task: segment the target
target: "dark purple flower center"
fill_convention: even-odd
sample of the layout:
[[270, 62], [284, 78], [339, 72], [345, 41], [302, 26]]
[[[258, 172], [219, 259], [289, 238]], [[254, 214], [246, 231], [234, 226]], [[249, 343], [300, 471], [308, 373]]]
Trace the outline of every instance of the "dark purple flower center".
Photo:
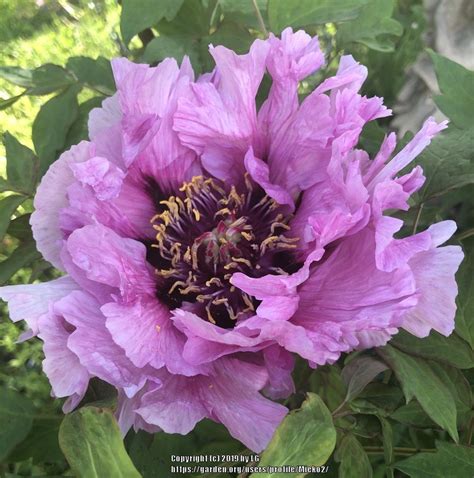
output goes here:
[[160, 211], [151, 221], [157, 232], [156, 241], [149, 249], [149, 260], [155, 267], [158, 279], [157, 292], [158, 298], [172, 309], [181, 307], [192, 311], [204, 319], [223, 327], [229, 328], [234, 326], [236, 321], [252, 314], [258, 305], [257, 301], [231, 284], [230, 279], [235, 272], [241, 272], [252, 277], [258, 277], [268, 274], [286, 274], [298, 268], [293, 253], [296, 247], [297, 238], [288, 237], [290, 215], [284, 214], [283, 209], [258, 186], [247, 177], [242, 185], [229, 187], [215, 179], [197, 176], [180, 188], [178, 194], [160, 202]]

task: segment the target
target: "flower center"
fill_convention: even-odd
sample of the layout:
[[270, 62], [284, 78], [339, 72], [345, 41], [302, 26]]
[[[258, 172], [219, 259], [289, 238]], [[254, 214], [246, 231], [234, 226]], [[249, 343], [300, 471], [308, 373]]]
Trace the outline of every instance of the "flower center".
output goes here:
[[291, 216], [283, 213], [283, 209], [246, 175], [244, 185], [229, 187], [215, 179], [196, 176], [180, 188], [178, 194], [160, 202], [161, 208], [151, 221], [157, 233], [156, 240], [149, 250], [149, 260], [155, 268], [158, 277], [157, 292], [158, 298], [172, 309], [180, 307], [195, 313], [204, 319], [223, 327], [229, 328], [235, 326], [235, 322], [251, 315], [258, 305], [257, 301], [231, 284], [230, 279], [235, 272], [242, 272], [252, 277], [258, 277], [268, 274], [286, 274], [293, 271], [296, 265], [292, 252], [296, 247], [297, 238], [287, 237], [288, 225]]

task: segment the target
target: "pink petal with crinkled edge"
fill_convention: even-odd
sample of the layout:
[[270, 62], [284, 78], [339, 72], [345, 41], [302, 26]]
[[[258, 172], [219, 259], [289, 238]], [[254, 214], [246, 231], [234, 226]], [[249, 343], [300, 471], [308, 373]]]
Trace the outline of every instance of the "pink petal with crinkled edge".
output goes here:
[[80, 362], [87, 370], [91, 376], [95, 376], [119, 388], [137, 387], [141, 389], [146, 379], [146, 375], [129, 361], [121, 348], [114, 343], [110, 334], [105, 325], [105, 318], [100, 311], [100, 305], [91, 295], [77, 290], [54, 304], [54, 311], [58, 316], [62, 316], [67, 322], [75, 327], [67, 341], [67, 347], [78, 357]]
[[179, 142], [177, 135], [172, 129], [173, 115], [176, 109], [178, 99], [183, 96], [189, 96], [189, 86], [194, 76], [189, 60], [186, 56], [180, 68], [174, 59], [167, 58], [156, 67], [140, 64], [135, 64], [124, 59], [113, 60], [112, 64], [123, 114], [121, 124], [123, 138], [123, 152], [125, 163], [129, 166], [133, 163], [133, 169], [138, 176], [151, 177], [164, 189], [170, 192], [188, 178], [188, 168], [197, 169], [195, 154]]
[[406, 146], [377, 173], [368, 186], [369, 189], [374, 188], [376, 184], [393, 177], [405, 167], [428, 146], [436, 135], [447, 127], [447, 121], [444, 121], [438, 124], [430, 117], [425, 122], [422, 128]]
[[90, 376], [87, 370], [80, 362], [78, 357], [67, 346], [68, 339], [73, 329], [63, 318], [52, 311], [40, 316], [38, 322], [39, 332], [38, 336], [44, 341], [43, 350], [46, 358], [43, 361], [43, 369], [49, 380], [52, 386], [54, 396], [59, 397], [69, 397], [68, 401], [64, 404], [63, 410], [66, 412], [70, 411], [77, 406], [87, 390]]
[[270, 174], [268, 165], [260, 159], [254, 156], [253, 148], [250, 148], [244, 157], [245, 167], [251, 178], [259, 185], [263, 188], [267, 195], [276, 201], [279, 205], [288, 205], [293, 210], [295, 208], [293, 199], [289, 193], [283, 187], [271, 183], [269, 177]]
[[270, 440], [276, 428], [288, 411], [285, 407], [264, 398], [259, 392], [268, 382], [268, 375], [265, 368], [236, 359], [223, 358], [216, 365], [214, 375], [208, 377], [200, 376], [187, 378], [173, 375], [162, 378], [164, 385], [143, 395], [140, 407], [136, 411], [145, 421], [162, 429], [166, 432], [185, 434], [192, 430], [198, 421], [207, 417], [224, 424], [232, 435], [254, 451], [258, 452], [264, 449]]
[[121, 237], [111, 230], [101, 225], [89, 225], [73, 232], [68, 238], [66, 247], [74, 264], [83, 271], [88, 280], [116, 289], [123, 299], [128, 302], [142, 296], [153, 296], [155, 289], [155, 279], [153, 270], [146, 260], [146, 249], [143, 244], [135, 240]]
[[37, 248], [42, 254], [44, 258], [60, 270], [64, 270], [60, 257], [60, 253], [63, 243], [63, 235], [59, 226], [59, 213], [61, 209], [67, 206], [67, 189], [75, 180], [69, 164], [87, 161], [92, 155], [93, 146], [88, 142], [83, 141], [61, 155], [59, 159], [54, 162], [43, 177], [35, 195], [34, 204], [35, 210], [31, 216], [30, 222]]
[[291, 228], [290, 235], [300, 238], [299, 247], [301, 252], [309, 250], [315, 247], [323, 248], [328, 244], [342, 237], [356, 233], [364, 227], [368, 222], [370, 214], [370, 207], [368, 203], [368, 194], [361, 177], [359, 155], [353, 151], [345, 151], [345, 134], [333, 142], [331, 159], [327, 168], [327, 179], [304, 192], [301, 203], [290, 224]]
[[225, 329], [204, 320], [191, 312], [180, 309], [175, 309], [172, 313], [172, 320], [174, 324], [184, 335], [186, 339], [182, 353], [184, 359], [189, 363], [196, 365], [210, 363], [222, 356], [231, 354], [235, 352], [256, 351], [269, 345], [258, 338], [254, 338], [247, 335], [248, 331], [245, 327], [245, 320], [241, 321], [232, 329]]
[[201, 156], [202, 164], [207, 171], [219, 179], [236, 182], [241, 181], [244, 171], [243, 159], [246, 152], [256, 139], [256, 114], [255, 97], [265, 70], [265, 63], [269, 48], [268, 43], [257, 39], [252, 45], [247, 55], [237, 55], [223, 46], [211, 47], [210, 51], [215, 60], [219, 78], [218, 84], [203, 82], [191, 85], [193, 95], [189, 98], [184, 97], [178, 100], [178, 107], [174, 117], [174, 129], [178, 134], [182, 143], [192, 149]]
[[106, 325], [111, 334], [113, 339], [125, 352], [128, 358], [138, 367], [143, 367], [148, 364], [157, 369], [166, 366], [170, 373], [192, 376], [200, 373], [208, 374], [208, 366], [199, 366], [188, 363], [183, 355], [185, 339], [184, 335], [176, 329], [170, 319], [170, 311], [153, 298], [149, 298], [130, 304], [109, 303], [101, 307], [101, 311], [106, 317]]
[[455, 278], [455, 274], [464, 256], [461, 247], [455, 246], [436, 247], [449, 239], [456, 229], [454, 221], [443, 221], [429, 227], [427, 231], [430, 235], [432, 240], [431, 249], [414, 255], [408, 263], [413, 272], [419, 297], [418, 304], [404, 315], [402, 327], [418, 337], [426, 337], [432, 329], [446, 336], [450, 335], [454, 329], [454, 321], [456, 309], [455, 300], [458, 290]]
[[122, 113], [119, 101], [118, 94], [114, 95], [104, 100], [99, 108], [93, 108], [89, 114], [88, 127], [90, 140], [94, 143], [97, 155], [105, 157], [118, 166], [125, 169], [122, 154], [122, 140], [121, 127]]
[[80, 287], [68, 276], [51, 281], [38, 284], [33, 284], [6, 286], [0, 288], [0, 298], [8, 303], [9, 307], [9, 315], [13, 323], [24, 319], [32, 331], [27, 335], [22, 335], [21, 340], [25, 340], [38, 333], [38, 318], [47, 313], [51, 304], [67, 295]]
[[102, 201], [115, 198], [119, 195], [125, 175], [123, 171], [105, 158], [96, 156], [88, 160], [80, 163], [74, 163], [70, 165], [74, 175], [77, 180], [84, 185], [90, 186], [93, 190], [97, 198]]
[[[122, 236], [132, 238], [145, 239], [154, 237], [155, 233], [149, 220], [156, 214], [156, 209], [150, 194], [146, 193], [147, 185], [142, 181], [136, 181], [130, 174], [124, 178], [119, 186], [114, 178], [111, 185], [107, 179], [104, 181], [96, 180], [97, 173], [89, 175], [85, 172], [81, 178], [82, 185], [78, 180], [67, 188], [68, 206], [62, 209], [59, 214], [60, 218], [60, 227], [66, 238], [73, 231], [86, 225], [99, 224], [109, 227]], [[102, 168], [106, 163], [109, 168], [115, 167], [104, 158]], [[122, 174], [116, 171], [116, 175], [120, 176]]]
[[383, 211], [391, 209], [408, 210], [409, 206], [407, 201], [411, 194], [422, 186], [424, 179], [421, 168], [417, 167], [408, 174], [394, 180], [388, 179], [376, 185], [373, 192], [372, 203], [373, 218], [375, 230], [376, 247], [375, 251], [377, 268], [388, 272], [404, 266], [410, 258], [422, 251], [426, 250], [430, 247], [431, 241], [429, 233], [425, 231], [402, 239], [395, 239], [393, 235], [403, 227], [403, 220], [389, 216], [384, 216]]
[[318, 70], [324, 63], [324, 55], [320, 49], [317, 37], [312, 37], [301, 30], [294, 33], [289, 26], [282, 33], [280, 39], [271, 34], [268, 41], [270, 49], [267, 59], [267, 68], [272, 80], [272, 85], [267, 99], [263, 104], [258, 113], [259, 132], [262, 138], [262, 144], [259, 149], [259, 154], [264, 154], [268, 152], [270, 144], [288, 119], [298, 110], [298, 85], [301, 80]]

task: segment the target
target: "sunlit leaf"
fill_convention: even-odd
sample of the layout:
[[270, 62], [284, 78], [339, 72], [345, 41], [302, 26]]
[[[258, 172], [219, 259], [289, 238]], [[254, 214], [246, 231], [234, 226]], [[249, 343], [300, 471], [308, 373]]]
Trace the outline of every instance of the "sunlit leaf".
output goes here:
[[59, 443], [62, 450], [75, 475], [80, 478], [102, 478], [106, 476], [121, 478], [141, 478], [125, 450], [118, 426], [110, 410], [91, 407], [84, 407], [65, 417], [59, 431]]

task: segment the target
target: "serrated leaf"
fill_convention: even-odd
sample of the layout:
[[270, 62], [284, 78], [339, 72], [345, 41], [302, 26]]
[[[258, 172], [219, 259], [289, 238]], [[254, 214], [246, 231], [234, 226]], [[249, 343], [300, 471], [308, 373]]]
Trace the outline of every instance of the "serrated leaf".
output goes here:
[[123, 39], [126, 45], [137, 34], [142, 31], [157, 24], [161, 19], [166, 18], [169, 22], [174, 18], [182, 6], [183, 0], [123, 0], [120, 26]]
[[62, 93], [52, 98], [43, 105], [35, 119], [32, 130], [32, 137], [36, 152], [40, 160], [40, 173], [44, 174], [52, 162], [56, 159], [58, 154], [65, 144], [67, 132], [76, 119], [78, 114], [78, 110], [77, 95], [80, 88], [75, 86], [71, 86]]
[[18, 443], [25, 439], [31, 428], [33, 420], [33, 404], [24, 396], [10, 389], [3, 388], [0, 392], [0, 463], [13, 450]]
[[405, 331], [401, 331], [389, 342], [397, 348], [413, 355], [446, 363], [461, 369], [465, 369], [474, 367], [474, 352], [465, 341], [455, 334], [451, 334], [449, 337], [445, 337], [438, 333], [433, 331], [428, 337], [421, 339], [414, 336]]
[[101, 478], [107, 476], [130, 478], [141, 478], [126, 452], [116, 420], [110, 410], [91, 407], [84, 407], [65, 417], [59, 431], [59, 443], [62, 451], [76, 476], [80, 478]]
[[394, 6], [394, 0], [370, 0], [368, 4], [364, 6], [357, 18], [339, 26], [337, 33], [338, 40], [343, 44], [353, 42], [362, 43], [372, 49], [384, 52], [394, 51], [394, 45], [393, 36], [400, 36], [403, 32], [403, 28], [401, 24], [392, 17]]
[[419, 196], [421, 202], [438, 197], [449, 191], [474, 183], [474, 128], [467, 130], [458, 130], [454, 128], [449, 128], [448, 131], [444, 132], [433, 140], [431, 144], [414, 162], [410, 167], [418, 165], [422, 166], [425, 175], [427, 179], [424, 186], [421, 190]]
[[[336, 441], [336, 433], [329, 410], [318, 395], [309, 393], [307, 398], [299, 410], [291, 411], [277, 429], [270, 443], [261, 456], [259, 466], [310, 465], [316, 466], [325, 464], [334, 449]], [[282, 473], [254, 473], [253, 477], [262, 477], [283, 478], [289, 475]]]
[[357, 357], [347, 364], [342, 371], [341, 376], [347, 387], [347, 394], [344, 400], [347, 402], [358, 396], [362, 391], [375, 377], [388, 368], [386, 364], [372, 357]]
[[371, 478], [373, 475], [373, 471], [367, 454], [362, 446], [355, 436], [351, 434], [347, 434], [343, 439], [335, 454], [335, 458], [340, 464], [338, 474], [339, 478]]
[[106, 95], [112, 95], [116, 89], [110, 61], [100, 56], [96, 59], [83, 56], [76, 57], [69, 57], [67, 64], [67, 68], [74, 73], [79, 81], [97, 90]]
[[37, 159], [33, 151], [19, 142], [14, 136], [7, 132], [3, 135], [3, 142], [6, 151], [7, 165], [7, 174], [8, 182], [12, 187], [14, 191], [32, 193], [35, 185], [38, 167]]
[[312, 0], [269, 0], [268, 5], [268, 14], [271, 30], [275, 33], [281, 32], [285, 27], [290, 26], [297, 28], [312, 25], [318, 25], [333, 22], [338, 22], [355, 19], [361, 13], [363, 5], [367, 4], [368, 0], [320, 0], [316, 1]]
[[22, 204], [26, 199], [26, 196], [12, 195], [4, 198], [0, 200], [0, 239], [2, 239], [5, 234], [10, 223], [11, 217], [21, 203]]
[[440, 90], [442, 95], [435, 97], [435, 102], [441, 110], [458, 128], [465, 129], [469, 129], [472, 125], [472, 112], [474, 109], [474, 72], [467, 69], [461, 65], [430, 50], [430, 55], [433, 61], [437, 77]]
[[470, 477], [474, 476], [474, 448], [461, 446], [443, 442], [437, 442], [437, 453], [420, 453], [394, 464], [394, 467], [413, 478], [453, 478]]
[[379, 353], [394, 371], [402, 387], [407, 403], [414, 398], [416, 398], [425, 411], [430, 417], [434, 421], [442, 428], [446, 430], [456, 442], [458, 441], [457, 422], [457, 413], [453, 395], [450, 390], [449, 385], [443, 382], [434, 371], [430, 363], [423, 359], [410, 356], [388, 345], [378, 350]]
[[457, 299], [457, 307], [455, 323], [456, 325], [456, 332], [471, 345], [471, 350], [474, 349], [474, 261], [474, 236], [463, 241], [463, 247], [465, 254], [464, 260], [456, 277], [459, 288], [459, 293]]

